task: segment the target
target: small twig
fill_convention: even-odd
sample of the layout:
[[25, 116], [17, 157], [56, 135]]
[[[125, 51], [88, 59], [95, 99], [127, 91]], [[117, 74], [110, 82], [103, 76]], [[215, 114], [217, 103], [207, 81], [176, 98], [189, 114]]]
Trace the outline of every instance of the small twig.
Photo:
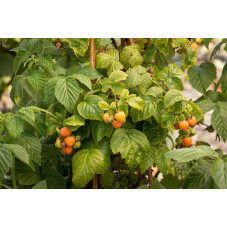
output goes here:
[[0, 184], [2, 186], [8, 189], [12, 189], [12, 188], [6, 185], [2, 184]]
[[111, 38], [112, 43], [117, 50], [118, 48], [117, 44], [114, 38]]
[[154, 179], [152, 174], [152, 170], [150, 166], [148, 170], [148, 175], [149, 187], [152, 188], [152, 184], [154, 183]]
[[140, 171], [140, 169], [138, 173], [138, 178], [136, 183], [135, 188], [138, 188], [141, 180], [143, 176]]
[[121, 38], [121, 51], [124, 47], [125, 45], [125, 38]]

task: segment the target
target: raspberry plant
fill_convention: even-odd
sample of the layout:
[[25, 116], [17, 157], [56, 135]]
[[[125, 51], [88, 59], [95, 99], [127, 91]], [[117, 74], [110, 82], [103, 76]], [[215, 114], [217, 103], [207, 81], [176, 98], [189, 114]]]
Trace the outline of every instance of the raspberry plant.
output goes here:
[[[175, 188], [227, 188], [227, 162], [226, 155], [220, 150], [214, 150], [206, 143], [202, 141], [192, 145], [190, 137], [196, 133], [192, 128], [195, 124], [203, 123], [203, 113], [214, 110], [208, 130], [212, 131], [216, 130], [217, 136], [226, 142], [227, 137], [227, 65], [224, 66], [220, 80], [216, 81], [216, 69], [213, 63], [207, 62], [197, 65], [197, 49], [201, 39], [171, 38], [131, 39], [107, 38], [103, 39], [71, 38], [50, 39], [23, 39], [12, 51], [16, 53], [14, 61], [14, 77], [12, 81], [11, 98], [15, 106], [10, 113], [0, 114], [0, 182], [3, 188], [6, 183], [4, 177], [6, 173], [10, 171], [14, 188]], [[181, 78], [189, 79], [190, 84], [203, 95], [193, 103], [182, 95], [183, 85]], [[179, 130], [179, 136], [175, 143], [171, 135], [172, 131], [180, 129], [181, 122], [186, 122], [187, 128]], [[70, 131], [70, 138], [66, 140], [60, 135], [63, 127]], [[226, 38], [214, 48], [211, 59], [223, 44], [227, 46]], [[202, 39], [207, 47], [211, 39]], [[213, 82], [215, 90], [206, 90]], [[156, 179], [161, 173], [162, 181]], [[187, 122], [193, 119], [192, 127]], [[70, 147], [65, 147], [64, 140], [68, 143]], [[168, 146], [167, 141], [171, 141], [172, 145]], [[77, 141], [77, 146], [70, 146]]]

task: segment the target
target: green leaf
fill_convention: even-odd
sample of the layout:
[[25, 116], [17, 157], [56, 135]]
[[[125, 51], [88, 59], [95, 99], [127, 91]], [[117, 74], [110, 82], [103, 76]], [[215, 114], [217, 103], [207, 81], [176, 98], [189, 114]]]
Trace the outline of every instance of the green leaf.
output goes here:
[[129, 94], [129, 90], [127, 89], [123, 89], [120, 95], [121, 100], [122, 99], [126, 99], [127, 98]]
[[159, 149], [155, 149], [155, 162], [157, 166], [159, 171], [160, 171], [164, 174], [167, 174], [170, 167], [172, 163], [171, 164], [171, 160], [167, 159], [165, 156], [165, 155], [169, 150], [167, 146], [163, 145], [162, 145], [157, 148]]
[[220, 51], [221, 47], [222, 46], [224, 42], [222, 41], [216, 45], [212, 52], [210, 56], [210, 61], [214, 55], [219, 51]]
[[215, 105], [215, 103], [214, 103], [209, 99], [205, 99], [203, 100], [198, 103], [197, 104], [201, 110], [205, 113], [210, 111], [214, 109]]
[[157, 52], [157, 50], [151, 42], [148, 47], [145, 51], [144, 56], [144, 62], [146, 63], [150, 63], [151, 60], [153, 60]]
[[14, 70], [15, 74], [16, 74], [19, 68], [24, 61], [28, 59], [31, 54], [31, 52], [29, 51], [19, 51], [19, 54], [18, 52], [14, 60]]
[[29, 165], [29, 155], [27, 151], [21, 146], [17, 144], [5, 144], [5, 148], [6, 146], [15, 156], [16, 157], [23, 162], [28, 165]]
[[186, 102], [183, 100], [180, 101], [173, 104], [172, 109], [173, 113], [176, 114], [184, 112], [186, 109]]
[[43, 95], [44, 90], [46, 83], [46, 78], [44, 74], [40, 72], [36, 71], [33, 71], [35, 72], [31, 72], [33, 73], [27, 77], [28, 80], [30, 84], [37, 93]]
[[224, 142], [226, 141], [227, 137], [227, 103], [225, 102], [217, 102], [215, 106], [214, 111], [212, 114], [211, 118], [211, 122], [213, 127], [222, 138]]
[[110, 137], [112, 133], [113, 129], [112, 125], [110, 124], [108, 124], [103, 121], [91, 121], [91, 133], [93, 138], [95, 142], [96, 143], [97, 143], [102, 140], [105, 136]]
[[191, 114], [192, 116], [196, 116], [195, 117], [197, 121], [197, 122], [201, 120], [202, 118], [203, 120], [203, 115], [204, 117], [203, 113], [199, 107], [199, 106], [194, 103], [190, 101], [187, 102], [191, 105], [192, 109]]
[[17, 160], [16, 163], [16, 169], [15, 167], [16, 177], [17, 181], [22, 185], [33, 185], [39, 182], [41, 178], [41, 175], [40, 170], [35, 164], [33, 169], [29, 166], [25, 164], [24, 163]]
[[117, 105], [119, 111], [123, 111], [125, 114], [127, 118], [128, 112], [128, 107], [127, 103], [123, 100], [118, 100]]
[[106, 68], [107, 70], [107, 75], [110, 75], [112, 71], [123, 69], [123, 65], [119, 62], [119, 52], [115, 49], [111, 50], [110, 50], [105, 53], [99, 53], [96, 57], [96, 68], [100, 68], [102, 69]]
[[128, 76], [126, 80], [125, 79], [125, 84], [127, 88], [131, 88], [135, 87], [139, 85], [143, 82], [144, 76], [145, 75], [147, 74], [145, 68], [139, 65], [140, 66], [136, 66], [133, 68], [131, 68], [125, 72], [129, 75]]
[[178, 189], [182, 188], [182, 181], [177, 178], [177, 176], [174, 176], [170, 174], [166, 175], [160, 182], [166, 189]]
[[165, 107], [168, 107], [179, 101], [183, 100], [184, 98], [181, 92], [177, 90], [171, 90], [167, 92], [164, 99], [164, 103]]
[[35, 185], [32, 189], [47, 189], [47, 184], [46, 180], [42, 180], [44, 181], [41, 181]]
[[102, 153], [99, 150], [95, 149], [87, 150], [89, 149], [85, 149], [78, 152], [73, 156], [72, 161], [72, 172], [73, 174], [72, 181], [76, 188], [82, 188], [86, 186], [89, 181], [93, 178], [95, 174], [103, 174], [104, 157]]
[[157, 97], [162, 95], [163, 94], [163, 90], [160, 88], [156, 86], [148, 88], [146, 92], [145, 91], [145, 95], [150, 95], [154, 97]]
[[227, 187], [227, 162], [223, 160], [219, 159], [217, 159], [212, 165], [210, 170], [213, 178], [218, 187], [222, 189], [226, 189]]
[[157, 121], [152, 119], [152, 124], [146, 121], [143, 126], [143, 131], [149, 141], [151, 145], [154, 145], [159, 143], [163, 141], [165, 138], [168, 132], [169, 131], [165, 128], [162, 128], [161, 125], [156, 122]]
[[152, 146], [151, 149], [144, 153], [142, 157], [140, 165], [140, 169], [142, 174], [150, 167], [153, 165], [155, 158], [155, 152], [156, 148]]
[[26, 77], [22, 75], [18, 75], [14, 77], [12, 84], [12, 88], [10, 93], [10, 97], [13, 102], [16, 103], [16, 99], [19, 98], [21, 99], [23, 96], [23, 82], [25, 78]]
[[129, 97], [131, 98], [127, 98], [126, 101], [130, 106], [138, 110], [143, 110], [143, 99], [142, 99], [139, 97]]
[[9, 133], [12, 137], [17, 137], [23, 132], [24, 128], [24, 124], [22, 118], [21, 118], [17, 116], [11, 116], [7, 118], [5, 122], [6, 122], [6, 127]]
[[109, 110], [110, 108], [109, 104], [107, 102], [103, 101], [99, 101], [98, 104], [99, 107], [103, 110]]
[[39, 64], [43, 67], [48, 70], [53, 70], [55, 69], [55, 65], [52, 58], [49, 54], [45, 53], [40, 53], [39, 55], [38, 53]]
[[164, 98], [158, 98], [157, 101], [157, 108], [154, 114], [154, 116], [155, 120], [159, 123], [161, 123], [162, 118], [162, 114], [163, 114], [165, 109], [164, 106]]
[[114, 175], [112, 171], [112, 169], [108, 169], [110, 170], [105, 173], [101, 175], [101, 184], [104, 189], [109, 189], [113, 188]]
[[65, 77], [67, 78], [62, 78], [59, 80], [58, 81], [55, 87], [55, 95], [57, 99], [61, 104], [65, 106], [68, 111], [71, 112], [79, 96], [80, 90], [78, 83], [73, 79], [69, 77]]
[[203, 42], [207, 49], [209, 49], [209, 44], [213, 38], [203, 38]]
[[186, 47], [187, 51], [184, 59], [184, 63], [183, 65], [184, 69], [190, 68], [192, 66], [196, 65], [197, 59], [197, 54], [195, 50], [192, 47], [188, 46], [190, 47]]
[[20, 113], [26, 116], [32, 120], [34, 123], [35, 119], [35, 112], [34, 114], [33, 110], [28, 107], [23, 107], [19, 110], [19, 114]]
[[206, 90], [216, 78], [216, 70], [215, 65], [209, 62], [205, 62], [207, 63], [203, 63], [199, 66], [195, 66], [191, 67], [188, 71], [189, 81], [193, 88], [200, 92], [204, 95], [206, 95]]
[[169, 66], [165, 68], [161, 71], [159, 72], [158, 77], [163, 80], [164, 80], [164, 84], [169, 88], [172, 89], [183, 90], [183, 84], [181, 80], [181, 79], [177, 78], [180, 76], [184, 76], [184, 74], [182, 70], [175, 64], [170, 64]]
[[95, 149], [99, 150], [103, 155], [104, 157], [103, 174], [104, 173], [108, 170], [111, 165], [111, 152], [109, 139], [105, 139], [101, 141], [97, 144], [90, 138], [88, 140], [84, 141], [80, 149], [82, 150], [86, 149], [90, 150]]
[[151, 77], [149, 73], [145, 73], [143, 74], [143, 78], [142, 82], [138, 87], [138, 88], [141, 93], [141, 94], [145, 94], [146, 90], [151, 86], [152, 82], [152, 81]]
[[39, 165], [41, 165], [41, 144], [39, 139], [31, 132], [26, 131], [18, 138], [17, 143], [21, 145], [28, 153], [31, 159]]
[[62, 39], [63, 42], [67, 42], [69, 45], [69, 47], [73, 50], [76, 55], [84, 56], [84, 55], [87, 50], [89, 46], [89, 39], [87, 38], [66, 38]]
[[68, 125], [69, 126], [81, 126], [85, 125], [85, 121], [84, 120], [81, 116], [77, 115], [74, 115], [64, 120], [64, 124]]
[[114, 82], [118, 82], [121, 81], [126, 80], [127, 76], [128, 76], [127, 73], [124, 72], [120, 70], [115, 70], [117, 71], [112, 72], [109, 77], [110, 81]]
[[46, 179], [47, 184], [47, 188], [50, 189], [64, 189], [65, 187], [65, 180], [61, 174], [57, 171], [51, 167], [50, 163], [47, 162], [42, 165], [42, 177], [45, 181]]
[[169, 54], [170, 50], [169, 42], [169, 38], [152, 38], [152, 43], [154, 44], [155, 48], [159, 50], [159, 52], [164, 54], [166, 56]]
[[100, 79], [102, 76], [97, 70], [90, 66], [83, 66], [85, 67], [78, 66], [74, 66], [72, 67], [68, 69], [67, 68], [66, 74], [67, 76], [71, 76], [75, 74], [80, 74], [85, 76], [91, 80], [96, 79]]
[[141, 96], [141, 97], [143, 101], [143, 111], [138, 110], [133, 108], [131, 108], [131, 114], [133, 122], [136, 122], [148, 119], [149, 118], [153, 115], [157, 107], [157, 100], [150, 96]]
[[183, 189], [210, 189], [217, 188], [211, 175], [210, 169], [211, 167], [212, 162], [201, 160], [188, 171], [187, 174], [184, 179], [183, 185]]
[[110, 65], [111, 61], [111, 59], [112, 59], [110, 55], [106, 53], [99, 53], [96, 57], [96, 68], [102, 68], [100, 69], [106, 68]]
[[219, 155], [208, 146], [203, 145], [199, 146], [190, 148], [185, 148], [172, 150], [165, 154], [166, 158], [174, 159], [175, 160], [179, 162], [188, 162], [193, 160], [197, 160], [203, 157], [209, 156], [218, 157], [218, 156]]
[[125, 46], [121, 52], [120, 56], [120, 60], [122, 64], [123, 64], [125, 69], [127, 69], [131, 66], [132, 67], [139, 65], [141, 65], [143, 61], [143, 56], [142, 58], [140, 47], [138, 46], [139, 45], [133, 44], [129, 46]]
[[117, 129], [112, 136], [110, 143], [110, 145], [111, 149], [114, 154], [120, 153], [122, 158], [126, 158], [126, 163], [128, 164], [130, 169], [132, 169], [136, 168], [141, 161], [141, 158], [144, 152], [149, 152], [150, 148], [150, 144], [145, 135], [141, 132], [137, 130], [133, 129]]
[[123, 89], [125, 89], [125, 85], [121, 82], [115, 82], [111, 84], [111, 89], [112, 89], [114, 94], [116, 95], [120, 95]]
[[56, 99], [55, 96], [55, 92], [53, 92], [55, 89], [55, 87], [57, 83], [60, 78], [61, 77], [54, 77], [56, 78], [52, 78], [49, 80], [48, 81], [45, 86], [44, 92], [44, 96], [46, 101], [48, 105], [50, 105], [54, 103]]
[[11, 151], [5, 146], [1, 144], [0, 145], [0, 182], [4, 177], [7, 172], [8, 172], [10, 167], [12, 167], [13, 163], [13, 159]]
[[173, 113], [169, 112], [164, 112], [164, 114], [162, 116], [162, 121], [161, 123], [162, 127], [167, 128], [171, 127], [171, 125], [172, 127], [175, 121], [175, 117]]
[[89, 95], [91, 96], [86, 97], [84, 101], [84, 102], [79, 103], [77, 109], [79, 113], [83, 118], [93, 120], [98, 120], [102, 121], [103, 114], [104, 114], [103, 110], [101, 110], [98, 106], [99, 101], [102, 101], [102, 98], [98, 96], [94, 95]]
[[174, 38], [172, 42], [172, 47], [175, 48], [181, 46], [186, 46], [187, 43], [188, 45], [189, 40], [186, 38]]
[[92, 90], [92, 88], [91, 79], [85, 75], [81, 74], [73, 74], [72, 77], [73, 78], [78, 80], [79, 81], [91, 90]]

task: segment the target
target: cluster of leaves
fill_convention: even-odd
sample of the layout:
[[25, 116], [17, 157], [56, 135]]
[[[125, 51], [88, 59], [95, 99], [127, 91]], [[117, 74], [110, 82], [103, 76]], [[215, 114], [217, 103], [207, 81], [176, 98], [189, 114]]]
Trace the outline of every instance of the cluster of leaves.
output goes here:
[[[12, 112], [0, 115], [0, 181], [4, 182], [4, 176], [10, 169], [14, 188], [90, 188], [92, 178], [98, 173], [99, 188], [146, 188], [148, 184], [154, 188], [224, 188], [227, 180], [225, 172], [225, 158], [221, 151], [214, 151], [207, 145], [173, 150], [175, 143], [170, 149], [167, 145], [168, 134], [174, 130], [174, 125], [183, 119], [188, 118], [187, 105], [191, 106], [190, 114], [196, 117], [198, 122], [202, 122], [204, 107], [200, 104], [206, 100], [214, 101], [207, 94], [206, 90], [216, 77], [216, 71], [211, 63], [204, 63], [200, 67], [196, 66], [197, 53], [190, 45], [191, 41], [185, 38], [173, 39], [157, 38], [159, 39], [95, 39], [96, 64], [95, 68], [90, 67], [89, 39], [24, 39], [19, 46], [12, 49], [16, 54], [14, 65], [15, 76], [12, 83], [11, 98], [15, 105]], [[54, 145], [58, 132], [63, 126], [68, 127], [74, 134], [81, 137], [82, 146], [69, 156], [63, 154]], [[224, 100], [216, 100], [214, 106], [216, 113], [212, 124], [224, 141], [226, 140], [226, 124]], [[188, 69], [189, 81], [195, 89], [199, 89], [204, 95], [204, 100], [199, 100], [198, 105], [188, 100], [182, 95], [183, 85], [181, 77], [186, 77], [183, 70]], [[106, 110], [115, 112], [123, 110], [126, 116], [126, 121], [120, 129], [114, 129], [111, 124], [106, 124], [102, 118]], [[158, 172], [154, 178], [153, 184], [147, 180], [147, 172], [152, 165], [158, 167]], [[159, 183], [155, 177], [161, 172], [165, 178]], [[226, 89], [226, 72], [221, 81], [222, 87]], [[218, 111], [221, 118], [216, 117]], [[195, 176], [199, 178], [196, 182]]]

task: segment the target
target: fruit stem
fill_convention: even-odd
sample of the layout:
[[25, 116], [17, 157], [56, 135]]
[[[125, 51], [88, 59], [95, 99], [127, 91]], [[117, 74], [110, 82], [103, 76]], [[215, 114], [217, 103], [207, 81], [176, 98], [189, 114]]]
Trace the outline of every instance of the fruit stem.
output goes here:
[[13, 164], [11, 170], [11, 176], [14, 190], [15, 189], [17, 189], [17, 186], [15, 174], [15, 157], [13, 153]]

